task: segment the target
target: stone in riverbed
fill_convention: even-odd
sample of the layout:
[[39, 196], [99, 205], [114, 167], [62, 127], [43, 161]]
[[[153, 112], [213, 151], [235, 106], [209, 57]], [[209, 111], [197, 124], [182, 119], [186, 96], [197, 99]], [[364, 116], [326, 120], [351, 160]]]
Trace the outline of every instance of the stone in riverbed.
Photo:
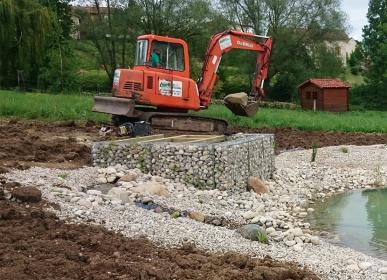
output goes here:
[[90, 201], [86, 199], [81, 199], [77, 201], [78, 204], [85, 207], [90, 207], [92, 205], [91, 201]]
[[292, 240], [287, 240], [286, 242], [285, 240], [285, 245], [288, 245], [286, 246], [291, 247], [295, 245], [296, 243], [296, 241]]
[[133, 174], [127, 174], [123, 176], [122, 176], [119, 181], [127, 182], [131, 182], [136, 180], [137, 179], [137, 175]]
[[115, 174], [117, 172], [115, 168], [113, 167], [107, 167], [109, 168], [105, 168], [107, 169], [105, 170], [107, 174]]
[[266, 233], [270, 235], [271, 234], [276, 231], [274, 227], [270, 227], [266, 229]]
[[320, 239], [316, 236], [312, 236], [310, 239], [311, 243], [315, 245], [320, 245], [321, 243]]
[[358, 264], [359, 268], [362, 270], [368, 270], [372, 265], [372, 263], [368, 262], [362, 262]]
[[387, 267], [383, 267], [379, 269], [378, 268], [378, 272], [382, 274], [387, 274]]
[[303, 233], [303, 231], [299, 228], [295, 228], [292, 230], [292, 234], [293, 233], [295, 237], [298, 237], [302, 235]]
[[189, 217], [190, 218], [199, 222], [204, 222], [205, 218], [205, 217], [202, 213], [193, 211], [191, 213], [190, 211], [188, 215]]
[[258, 233], [260, 232], [262, 235], [267, 237], [265, 230], [259, 226], [255, 224], [248, 224], [250, 225], [245, 225], [236, 230], [236, 232], [237, 232], [243, 236], [245, 238], [254, 241], [259, 241], [258, 238]]
[[120, 188], [116, 187], [112, 187], [107, 194], [107, 196], [113, 200], [119, 200], [123, 202], [124, 203], [128, 203], [129, 201], [129, 193], [127, 190]]
[[352, 272], [359, 272], [360, 270], [359, 266], [356, 264], [351, 264], [347, 266], [346, 269]]
[[163, 185], [157, 182], [152, 181], [150, 182], [145, 183], [138, 185], [138, 186], [131, 189], [130, 191], [135, 193], [146, 194], [162, 196], [168, 196], [169, 194], [168, 190], [167, 190], [166, 186]]
[[297, 244], [292, 247], [296, 252], [302, 252], [303, 248], [302, 248], [301, 244]]
[[34, 187], [16, 187], [12, 192], [12, 197], [19, 200], [23, 202], [29, 202], [36, 203], [40, 201], [42, 196], [41, 191], [38, 189]]
[[247, 183], [248, 184], [248, 188], [252, 190], [258, 194], [260, 194], [268, 192], [269, 189], [268, 186], [265, 185], [262, 180], [261, 181], [258, 177], [250, 176]]
[[102, 194], [101, 191], [97, 190], [88, 190], [85, 192], [89, 195], [92, 195], [97, 196]]

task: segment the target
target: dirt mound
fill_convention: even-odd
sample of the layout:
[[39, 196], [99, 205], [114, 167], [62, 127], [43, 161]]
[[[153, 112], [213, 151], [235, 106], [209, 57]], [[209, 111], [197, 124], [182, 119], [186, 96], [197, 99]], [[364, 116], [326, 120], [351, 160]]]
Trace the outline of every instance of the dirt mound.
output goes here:
[[276, 148], [275, 146], [277, 152], [296, 148], [304, 148], [309, 149], [313, 147], [314, 145], [318, 147], [345, 145], [362, 145], [387, 144], [387, 134], [369, 133], [341, 132], [336, 132], [332, 131], [328, 132], [320, 131], [305, 131], [289, 128], [267, 128], [261, 129], [239, 128], [235, 128], [236, 131], [250, 133], [275, 133]]
[[307, 280], [320, 279], [314, 274], [295, 265], [276, 262], [269, 258], [258, 260], [232, 253], [223, 255], [211, 254], [198, 250], [189, 245], [179, 249], [167, 249], [158, 247], [145, 239], [132, 240], [99, 227], [83, 225], [71, 225], [57, 219], [53, 214], [43, 211], [44, 201], [27, 208], [21, 204], [12, 203], [4, 200], [0, 200], [0, 263], [0, 279], [4, 280], [33, 279], [171, 279], [242, 279], [271, 280], [300, 279]]
[[0, 123], [0, 164], [23, 169], [31, 165], [40, 165], [56, 167], [76, 167], [84, 165], [90, 162], [90, 148], [77, 140], [77, 136], [89, 133], [89, 126], [78, 127], [71, 123], [47, 123], [27, 121], [18, 121], [12, 120], [10, 121], [4, 121]]

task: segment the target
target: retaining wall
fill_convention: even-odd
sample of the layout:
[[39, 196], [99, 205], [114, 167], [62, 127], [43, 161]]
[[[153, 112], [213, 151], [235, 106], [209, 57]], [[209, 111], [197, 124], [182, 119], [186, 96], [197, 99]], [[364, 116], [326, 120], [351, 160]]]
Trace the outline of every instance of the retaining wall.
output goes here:
[[94, 143], [92, 150], [93, 161], [94, 165], [104, 167], [119, 164], [125, 165], [129, 168], [138, 168], [145, 172], [149, 172], [153, 175], [157, 175], [190, 185], [194, 186], [200, 189], [212, 189], [217, 188], [225, 190], [246, 188], [248, 176], [255, 176], [265, 179], [270, 178], [274, 170], [274, 136], [270, 134], [238, 134], [229, 137], [223, 142], [209, 144], [205, 143], [191, 144], [165, 142], [133, 143], [131, 139], [124, 140], [100, 142]]

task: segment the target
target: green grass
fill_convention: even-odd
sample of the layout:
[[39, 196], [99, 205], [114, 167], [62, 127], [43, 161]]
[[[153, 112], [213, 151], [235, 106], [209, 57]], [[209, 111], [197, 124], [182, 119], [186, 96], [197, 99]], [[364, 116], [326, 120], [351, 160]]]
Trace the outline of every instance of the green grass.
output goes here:
[[350, 70], [351, 69], [346, 69], [345, 72], [341, 78], [347, 82], [353, 87], [355, 87], [364, 84], [365, 81], [363, 76], [359, 74], [357, 75], [352, 74]]
[[76, 120], [85, 121], [90, 120], [100, 122], [105, 122], [110, 120], [109, 115], [91, 112], [93, 102], [93, 98], [90, 96], [74, 95], [60, 95], [37, 93], [25, 93], [13, 91], [0, 91], [0, 116], [30, 119], [46, 119], [55, 121], [58, 120]]
[[358, 111], [342, 113], [318, 112], [296, 110], [261, 108], [254, 118], [241, 117], [233, 115], [228, 109], [221, 105], [212, 105], [208, 110], [200, 112], [199, 115], [222, 118], [227, 120], [233, 125], [246, 127], [257, 128], [277, 127], [278, 128], [290, 127], [303, 130], [316, 131], [314, 130], [331, 131], [360, 132], [382, 132], [387, 133], [387, 112], [377, 111]]
[[[226, 119], [231, 124], [237, 126], [261, 128], [271, 127], [272, 128], [281, 128], [289, 127], [306, 130], [369, 132], [380, 132], [387, 133], [387, 112], [383, 111], [358, 111], [343, 113], [315, 112], [308, 111], [266, 108], [261, 108], [254, 118], [239, 117], [232, 114], [227, 108], [222, 105], [212, 105], [209, 109], [198, 113], [200, 115]], [[82, 121], [91, 120], [99, 122], [106, 122], [110, 120], [110, 116], [106, 114], [93, 113], [91, 111], [93, 100], [91, 96], [73, 95], [58, 95], [38, 93], [24, 93], [12, 91], [0, 91], [0, 116], [33, 119], [62, 120], [80, 120]]]

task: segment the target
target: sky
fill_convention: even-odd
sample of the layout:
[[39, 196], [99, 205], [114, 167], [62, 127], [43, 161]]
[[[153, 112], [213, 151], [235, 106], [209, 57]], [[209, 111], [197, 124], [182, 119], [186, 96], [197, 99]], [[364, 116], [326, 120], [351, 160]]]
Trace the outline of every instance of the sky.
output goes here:
[[357, 40], [361, 40], [362, 34], [362, 30], [363, 26], [367, 24], [367, 20], [366, 15], [368, 10], [368, 6], [369, 0], [342, 0], [342, 7], [344, 11], [348, 16], [348, 20], [350, 25], [349, 34], [347, 34]]

